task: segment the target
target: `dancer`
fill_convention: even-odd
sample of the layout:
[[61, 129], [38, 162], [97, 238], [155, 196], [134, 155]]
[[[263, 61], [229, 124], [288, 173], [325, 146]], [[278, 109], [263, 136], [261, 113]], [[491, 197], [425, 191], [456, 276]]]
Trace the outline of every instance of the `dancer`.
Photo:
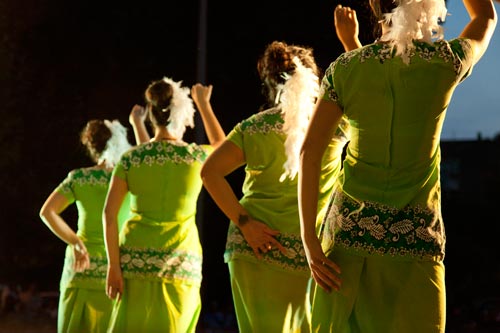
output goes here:
[[[192, 87], [192, 94], [197, 103], [210, 144], [187, 143], [182, 140], [186, 126], [194, 127], [193, 117], [195, 109], [187, 88], [166, 77], [150, 84], [145, 91], [147, 113], [154, 129], [154, 137], [148, 142], [141, 144], [124, 154], [114, 171], [104, 210], [105, 236], [108, 259], [108, 269], [106, 291], [110, 299], [116, 299], [108, 332], [195, 332], [201, 308], [200, 288], [202, 276], [202, 250], [195, 218], [197, 201], [202, 185], [199, 174], [203, 161], [226, 137], [209, 104], [212, 87], [197, 84]], [[125, 223], [122, 232], [118, 234], [117, 218], [118, 210], [127, 191], [131, 193], [131, 208], [133, 216]], [[142, 110], [138, 106], [131, 111], [131, 122], [141, 121]], [[136, 133], [136, 136], [146, 140], [148, 133]], [[144, 132], [145, 127], [136, 124], [134, 128]]]
[[[297, 194], [298, 151], [318, 93], [319, 83], [319, 72], [311, 48], [274, 41], [268, 45], [256, 64], [268, 103], [257, 113], [237, 124], [224, 142], [206, 161], [202, 170], [203, 183], [215, 202], [230, 220], [224, 257], [229, 269], [233, 299], [240, 333], [255, 332], [309, 332], [309, 319], [307, 291], [310, 274], [300, 239]], [[323, 159], [319, 211], [331, 192], [334, 178], [339, 171], [342, 150], [347, 140], [342, 126], [331, 141]], [[239, 200], [225, 177], [241, 166], [245, 166], [246, 176], [242, 189], [243, 197]]]
[[[463, 0], [471, 18], [458, 39], [443, 40], [441, 23], [445, 19], [446, 11], [444, 0], [371, 0], [370, 4], [382, 27], [382, 37], [374, 43], [341, 55], [330, 65], [322, 82], [322, 95], [318, 102], [301, 151], [299, 185], [302, 237], [308, 262], [317, 285], [314, 291], [312, 309], [312, 328], [314, 332], [407, 332], [445, 332], [445, 283], [443, 259], [445, 254], [445, 233], [441, 214], [439, 169], [441, 128], [455, 87], [466, 78], [486, 50], [496, 24], [496, 14], [491, 0]], [[316, 226], [316, 210], [321, 158], [341, 117], [346, 117], [351, 125], [351, 138], [344, 163], [319, 238]]]
[[[61, 184], [51, 193], [40, 210], [40, 218], [54, 234], [67, 244], [64, 266], [60, 284], [60, 294], [58, 310], [58, 332], [106, 332], [113, 303], [104, 294], [107, 262], [103, 234], [102, 212], [113, 167], [123, 153], [131, 147], [127, 139], [126, 129], [118, 121], [98, 120], [90, 120], [81, 133], [81, 142], [96, 165], [72, 170]], [[78, 228], [76, 233], [60, 214], [72, 203], [76, 203], [78, 211]], [[128, 199], [121, 207], [118, 220], [120, 224], [126, 219], [128, 212]]]

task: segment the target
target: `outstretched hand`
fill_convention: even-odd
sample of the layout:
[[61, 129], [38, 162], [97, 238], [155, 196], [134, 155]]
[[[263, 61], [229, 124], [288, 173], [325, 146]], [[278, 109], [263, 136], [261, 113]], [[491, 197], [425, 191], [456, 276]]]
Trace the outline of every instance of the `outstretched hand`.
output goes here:
[[275, 236], [277, 236], [280, 232], [271, 228], [265, 224], [259, 221], [249, 217], [248, 223], [247, 221], [244, 226], [239, 227], [245, 239], [252, 249], [257, 258], [261, 259], [263, 254], [267, 253], [275, 248], [285, 255], [287, 254], [287, 251], [280, 242], [276, 240]]

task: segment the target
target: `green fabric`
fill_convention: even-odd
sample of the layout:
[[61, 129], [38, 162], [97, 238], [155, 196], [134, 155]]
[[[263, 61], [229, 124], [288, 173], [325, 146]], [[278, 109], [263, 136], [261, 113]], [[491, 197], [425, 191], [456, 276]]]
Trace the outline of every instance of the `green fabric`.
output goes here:
[[403, 63], [400, 57], [392, 58], [389, 45], [381, 43], [372, 44], [343, 54], [329, 66], [323, 79], [322, 88], [324, 99], [336, 101], [341, 107], [350, 124], [351, 136], [343, 171], [340, 176], [340, 184], [346, 194], [358, 200], [372, 201], [399, 208], [419, 204], [436, 210], [436, 202], [439, 198], [440, 133], [450, 99], [455, 88], [472, 70], [471, 49], [466, 40], [457, 39], [450, 42], [442, 41], [434, 44], [416, 43], [417, 48], [409, 66]]
[[[125, 224], [119, 236], [121, 266], [126, 286], [121, 302], [115, 306], [113, 323], [110, 327], [113, 332], [126, 332], [125, 327], [131, 332], [161, 330], [165, 332], [188, 332], [187, 327], [191, 324], [196, 324], [200, 309], [199, 290], [202, 278], [202, 250], [195, 218], [198, 196], [202, 187], [200, 173], [202, 164], [212, 150], [211, 146], [202, 146], [180, 142], [169, 142], [163, 141], [142, 144], [125, 153], [113, 171], [113, 175], [126, 181], [131, 197], [130, 201], [132, 216]], [[174, 312], [181, 307], [182, 317]]]
[[340, 266], [342, 283], [340, 292], [327, 293], [316, 287], [313, 294], [312, 315], [313, 332], [364, 333], [428, 332], [443, 333], [446, 313], [444, 268], [445, 232], [441, 214], [440, 167], [440, 136], [442, 126], [453, 91], [472, 71], [472, 49], [467, 39], [455, 39], [431, 44], [415, 42], [416, 48], [409, 53], [410, 65], [404, 64], [400, 57], [395, 57], [387, 44], [375, 43], [341, 55], [327, 69], [321, 88], [323, 99], [334, 101], [342, 108], [352, 130], [346, 158], [335, 188], [320, 235], [324, 252]]
[[231, 260], [228, 265], [230, 271], [233, 300], [238, 323], [239, 333], [272, 332], [295, 333], [305, 333], [310, 332], [310, 303], [308, 289], [310, 280], [309, 276], [292, 275], [287, 272], [275, 269], [269, 266], [242, 260]]
[[342, 285], [340, 291], [327, 292], [317, 287], [313, 293], [312, 314], [312, 327], [314, 333], [328, 333], [332, 332], [345, 333], [361, 332], [366, 333], [420, 333], [425, 332], [444, 333], [446, 315], [445, 270], [442, 262], [407, 260], [389, 260], [385, 257], [375, 256], [365, 257], [346, 252], [344, 249], [336, 248], [328, 258], [341, 266], [341, 273]]
[[388, 44], [376, 43], [341, 55], [328, 67], [321, 86], [323, 99], [335, 101], [343, 107], [343, 112], [350, 125], [350, 140], [345, 161], [336, 186], [338, 191], [334, 196], [322, 232], [324, 251], [330, 251], [335, 240], [346, 247], [351, 247], [364, 253], [389, 254], [393, 256], [410, 256], [427, 260], [444, 260], [445, 232], [441, 214], [440, 169], [440, 154], [439, 139], [448, 104], [455, 88], [472, 71], [471, 54], [472, 50], [466, 39], [456, 39], [449, 42], [441, 41], [434, 44], [417, 43], [409, 65], [402, 62], [401, 58], [393, 57]]
[[106, 333], [112, 309], [113, 303], [107, 296], [104, 289], [96, 290], [81, 288], [66, 288], [61, 293], [59, 301], [58, 332], [63, 333], [79, 333], [83, 332], [102, 333]]
[[[308, 332], [307, 284], [310, 276], [310, 272], [300, 236], [300, 224], [298, 208], [297, 177], [292, 180], [288, 178], [281, 182], [279, 180], [284, 171], [283, 166], [286, 160], [284, 145], [286, 135], [283, 130], [284, 121], [280, 110], [276, 108], [260, 112], [237, 124], [227, 138], [243, 151], [246, 164], [245, 168], [246, 176], [242, 187], [243, 197], [239, 200], [252, 217], [282, 232], [275, 238], [288, 250], [285, 256], [275, 249], [263, 255], [262, 260], [258, 260], [238, 228], [231, 222], [229, 227], [224, 257], [229, 266], [233, 297], [240, 332]], [[318, 222], [322, 219], [336, 177], [341, 168], [341, 154], [348, 137], [348, 129], [346, 123], [342, 123], [324, 155], [322, 165], [318, 211]]]
[[108, 333], [136, 333], [140, 332], [155, 333], [194, 333], [196, 328], [201, 309], [201, 302], [199, 290], [198, 286], [192, 286], [180, 283], [165, 283], [150, 281], [144, 281], [132, 279], [126, 279], [124, 282], [124, 291], [122, 299], [115, 302], [109, 325]]
[[346, 196], [341, 191], [335, 191], [333, 197], [333, 204], [320, 236], [323, 249], [328, 253], [334, 246], [347, 248], [360, 255], [388, 255], [394, 257], [403, 257], [421, 260], [443, 261], [445, 252], [445, 236], [441, 216], [431, 210], [417, 206], [406, 206], [403, 210], [370, 202], [360, 203]]
[[[83, 272], [75, 272], [72, 268], [74, 261], [72, 248], [67, 245], [62, 275], [60, 282], [60, 304], [58, 310], [58, 332], [81, 332], [80, 328], [95, 327], [95, 332], [100, 332], [99, 328], [106, 324], [111, 311], [110, 303], [105, 294], [105, 286], [107, 263], [103, 232], [102, 213], [111, 175], [111, 171], [95, 167], [73, 169], [56, 189], [57, 192], [65, 196], [70, 204], [76, 203], [78, 214], [77, 234], [85, 244], [90, 258], [90, 267]], [[129, 196], [127, 195], [119, 213], [119, 228], [129, 216]]]
[[[283, 244], [289, 251], [290, 257], [282, 255], [266, 263], [292, 271], [307, 272], [308, 268], [300, 238], [300, 224], [298, 211], [297, 176], [292, 181], [288, 178], [282, 182], [278, 181], [284, 171], [283, 165], [286, 160], [284, 145], [286, 136], [283, 130], [283, 118], [280, 109], [274, 108], [260, 112], [237, 124], [226, 138], [239, 147], [244, 153], [246, 162], [245, 171], [246, 175], [242, 188], [243, 195], [240, 202], [251, 216], [282, 232], [283, 239], [288, 239]], [[347, 140], [348, 128], [343, 123], [325, 152], [321, 174], [318, 210], [319, 212], [318, 221], [321, 220], [336, 177], [340, 170], [342, 150]], [[225, 254], [226, 262], [234, 258], [243, 258], [254, 262], [258, 261], [244, 239], [240, 237], [237, 229], [230, 225]], [[291, 256], [295, 263], [290, 265]]]

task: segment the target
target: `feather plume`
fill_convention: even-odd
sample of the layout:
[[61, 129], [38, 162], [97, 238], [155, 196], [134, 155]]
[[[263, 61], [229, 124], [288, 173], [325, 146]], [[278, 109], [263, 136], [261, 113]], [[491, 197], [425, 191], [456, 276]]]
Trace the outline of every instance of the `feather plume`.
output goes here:
[[296, 66], [294, 73], [286, 76], [286, 80], [279, 96], [281, 109], [284, 116], [284, 130], [286, 134], [285, 149], [287, 159], [283, 166], [285, 170], [280, 179], [281, 183], [288, 177], [293, 180], [298, 172], [300, 150], [314, 107], [316, 99], [319, 93], [319, 79], [314, 73], [311, 68], [306, 68], [297, 56], [292, 60]]
[[183, 137], [187, 126], [194, 128], [194, 117], [195, 109], [194, 104], [190, 96], [190, 91], [188, 87], [181, 87], [182, 81], [175, 82], [171, 78], [165, 77], [162, 79], [173, 87], [173, 96], [168, 110], [170, 110], [169, 123], [167, 127], [170, 134], [179, 139]]
[[98, 161], [100, 163], [105, 161], [106, 167], [110, 168], [114, 167], [121, 157], [124, 152], [131, 148], [130, 144], [127, 137], [127, 129], [117, 120], [110, 121], [108, 120], [104, 120], [105, 125], [109, 128], [112, 134], [109, 140], [107, 141], [105, 149], [101, 155]]
[[420, 40], [429, 43], [443, 38], [443, 27], [439, 24], [444, 22], [447, 12], [444, 0], [396, 0], [398, 6], [390, 13], [385, 14], [384, 21], [389, 27], [388, 31], [380, 40], [389, 42], [396, 51], [396, 55], [401, 56], [404, 62], [408, 64], [410, 51], [414, 48], [413, 41]]

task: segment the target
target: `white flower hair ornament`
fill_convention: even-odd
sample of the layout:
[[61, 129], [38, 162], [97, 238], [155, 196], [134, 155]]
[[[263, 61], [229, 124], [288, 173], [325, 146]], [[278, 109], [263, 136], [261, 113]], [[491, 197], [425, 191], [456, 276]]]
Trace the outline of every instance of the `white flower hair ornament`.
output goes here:
[[190, 96], [190, 91], [188, 87], [181, 87], [182, 81], [176, 82], [170, 78], [164, 76], [163, 81], [164, 81], [172, 86], [173, 92], [172, 98], [168, 108], [161, 110], [165, 112], [170, 111], [169, 122], [167, 128], [171, 135], [179, 139], [182, 139], [187, 126], [194, 128], [194, 117], [195, 109], [194, 104]]
[[127, 136], [127, 129], [117, 120], [110, 121], [108, 120], [104, 120], [105, 125], [110, 129], [111, 133], [111, 137], [107, 142], [104, 150], [99, 158], [98, 163], [105, 162], [107, 168], [111, 168], [115, 166], [118, 162], [123, 154], [132, 147], [129, 142]]
[[421, 40], [431, 44], [435, 40], [440, 40], [444, 37], [442, 23], [444, 22], [447, 14], [447, 9], [444, 0], [395, 0], [397, 7], [390, 13], [384, 14], [384, 21], [389, 27], [388, 32], [383, 35], [380, 40], [389, 42], [392, 47], [396, 49], [396, 55], [400, 56], [407, 65], [409, 62], [409, 51], [414, 48], [413, 40]]
[[279, 99], [284, 121], [283, 129], [286, 134], [285, 147], [285, 151], [287, 158], [283, 166], [285, 170], [280, 179], [281, 183], [288, 177], [293, 180], [298, 173], [300, 148], [303, 142], [308, 125], [313, 112], [316, 100], [319, 94], [319, 79], [312, 69], [304, 66], [298, 57], [294, 57], [292, 60], [296, 67], [293, 75], [285, 74], [284, 76], [286, 80], [279, 94]]

